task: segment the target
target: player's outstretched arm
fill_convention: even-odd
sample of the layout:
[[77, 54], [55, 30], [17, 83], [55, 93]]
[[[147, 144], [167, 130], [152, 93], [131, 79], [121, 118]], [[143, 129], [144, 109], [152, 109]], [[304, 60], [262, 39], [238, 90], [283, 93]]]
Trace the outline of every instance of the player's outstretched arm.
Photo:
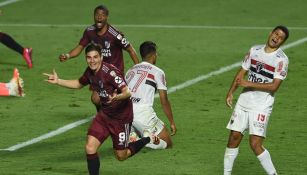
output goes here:
[[83, 87], [83, 85], [78, 81], [80, 80], [65, 80], [59, 79], [59, 78], [55, 70], [56, 69], [53, 69], [53, 73], [51, 74], [47, 73], [43, 73], [43, 75], [47, 76], [49, 78], [45, 80], [45, 81], [49, 82], [47, 83], [56, 84], [60, 86], [74, 89], [79, 89]]
[[168, 99], [167, 92], [166, 90], [159, 90], [160, 101], [165, 114], [167, 117], [169, 121], [171, 129], [171, 135], [175, 135], [177, 131], [177, 129], [174, 121], [171, 105]]
[[71, 58], [77, 57], [82, 51], [84, 47], [81, 45], [79, 45], [77, 46], [68, 53], [64, 54], [60, 54], [59, 56], [59, 60], [62, 62], [67, 60]]

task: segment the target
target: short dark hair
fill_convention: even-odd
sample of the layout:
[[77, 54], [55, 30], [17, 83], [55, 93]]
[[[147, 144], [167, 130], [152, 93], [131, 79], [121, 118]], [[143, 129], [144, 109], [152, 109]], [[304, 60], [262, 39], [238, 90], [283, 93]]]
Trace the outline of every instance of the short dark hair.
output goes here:
[[104, 5], [101, 5], [97, 6], [94, 10], [94, 14], [95, 14], [97, 10], [101, 10], [105, 11], [106, 15], [108, 16], [109, 15], [109, 11], [107, 7]]
[[143, 58], [141, 59], [145, 59], [149, 54], [154, 53], [156, 52], [157, 48], [156, 44], [154, 42], [150, 41], [146, 41], [141, 44], [139, 49], [141, 57]]
[[288, 28], [282, 25], [279, 25], [277, 26], [272, 30], [273, 32], [278, 29], [282, 30], [285, 34], [285, 40], [283, 41], [286, 41], [287, 40], [289, 36], [289, 32]]
[[98, 45], [91, 43], [86, 47], [85, 51], [85, 55], [89, 52], [93, 51], [97, 51], [100, 56], [101, 56], [101, 47]]

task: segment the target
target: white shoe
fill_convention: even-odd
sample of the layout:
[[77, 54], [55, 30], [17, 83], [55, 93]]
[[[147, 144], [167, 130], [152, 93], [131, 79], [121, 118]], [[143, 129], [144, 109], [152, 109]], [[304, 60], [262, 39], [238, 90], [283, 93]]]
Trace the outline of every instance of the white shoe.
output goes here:
[[129, 141], [130, 142], [128, 143], [135, 142], [140, 139], [136, 132], [132, 131], [134, 132], [130, 132]]
[[17, 68], [14, 68], [13, 77], [10, 81], [9, 83], [10, 85], [10, 95], [13, 96], [23, 97], [25, 96], [24, 89], [23, 90], [24, 83], [23, 79], [19, 76], [19, 72]]
[[158, 145], [160, 142], [160, 138], [149, 131], [148, 130], [144, 130], [143, 135], [143, 137], [149, 137], [150, 139], [150, 143], [153, 144]]

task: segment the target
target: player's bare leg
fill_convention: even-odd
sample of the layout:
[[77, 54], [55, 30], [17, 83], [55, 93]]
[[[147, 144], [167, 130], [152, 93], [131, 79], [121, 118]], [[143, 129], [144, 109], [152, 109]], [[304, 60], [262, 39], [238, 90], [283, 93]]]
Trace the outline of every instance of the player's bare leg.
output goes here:
[[239, 132], [231, 130], [229, 136], [228, 143], [225, 151], [224, 158], [224, 175], [231, 175], [232, 170], [233, 166], [233, 164], [238, 154], [239, 150], [238, 146], [242, 140], [243, 136], [243, 134]]
[[259, 136], [254, 135], [250, 135], [250, 146], [253, 151], [256, 155], [262, 166], [264, 168], [268, 175], [277, 175], [277, 173], [275, 168], [272, 162], [270, 154], [263, 146], [263, 142], [264, 138]]
[[96, 138], [90, 135], [88, 135], [86, 146], [85, 146], [87, 157], [88, 170], [90, 175], [99, 175], [100, 162], [98, 153], [97, 152], [98, 149], [101, 144], [99, 140]]
[[172, 142], [171, 137], [166, 127], [164, 126], [160, 133], [157, 135], [160, 140], [159, 144], [150, 144], [150, 143], [145, 146], [148, 147], [152, 149], [163, 149], [170, 148], [172, 146]]

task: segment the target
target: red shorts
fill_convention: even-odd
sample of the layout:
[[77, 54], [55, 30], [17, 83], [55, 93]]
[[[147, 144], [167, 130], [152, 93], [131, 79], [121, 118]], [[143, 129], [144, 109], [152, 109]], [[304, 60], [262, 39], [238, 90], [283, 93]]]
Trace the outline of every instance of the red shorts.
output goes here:
[[133, 122], [130, 122], [126, 123], [120, 120], [110, 118], [100, 112], [96, 116], [93, 120], [87, 134], [93, 136], [99, 140], [101, 144], [106, 140], [110, 134], [113, 142], [113, 148], [116, 150], [122, 150], [128, 147], [129, 140], [130, 130], [132, 123]]

